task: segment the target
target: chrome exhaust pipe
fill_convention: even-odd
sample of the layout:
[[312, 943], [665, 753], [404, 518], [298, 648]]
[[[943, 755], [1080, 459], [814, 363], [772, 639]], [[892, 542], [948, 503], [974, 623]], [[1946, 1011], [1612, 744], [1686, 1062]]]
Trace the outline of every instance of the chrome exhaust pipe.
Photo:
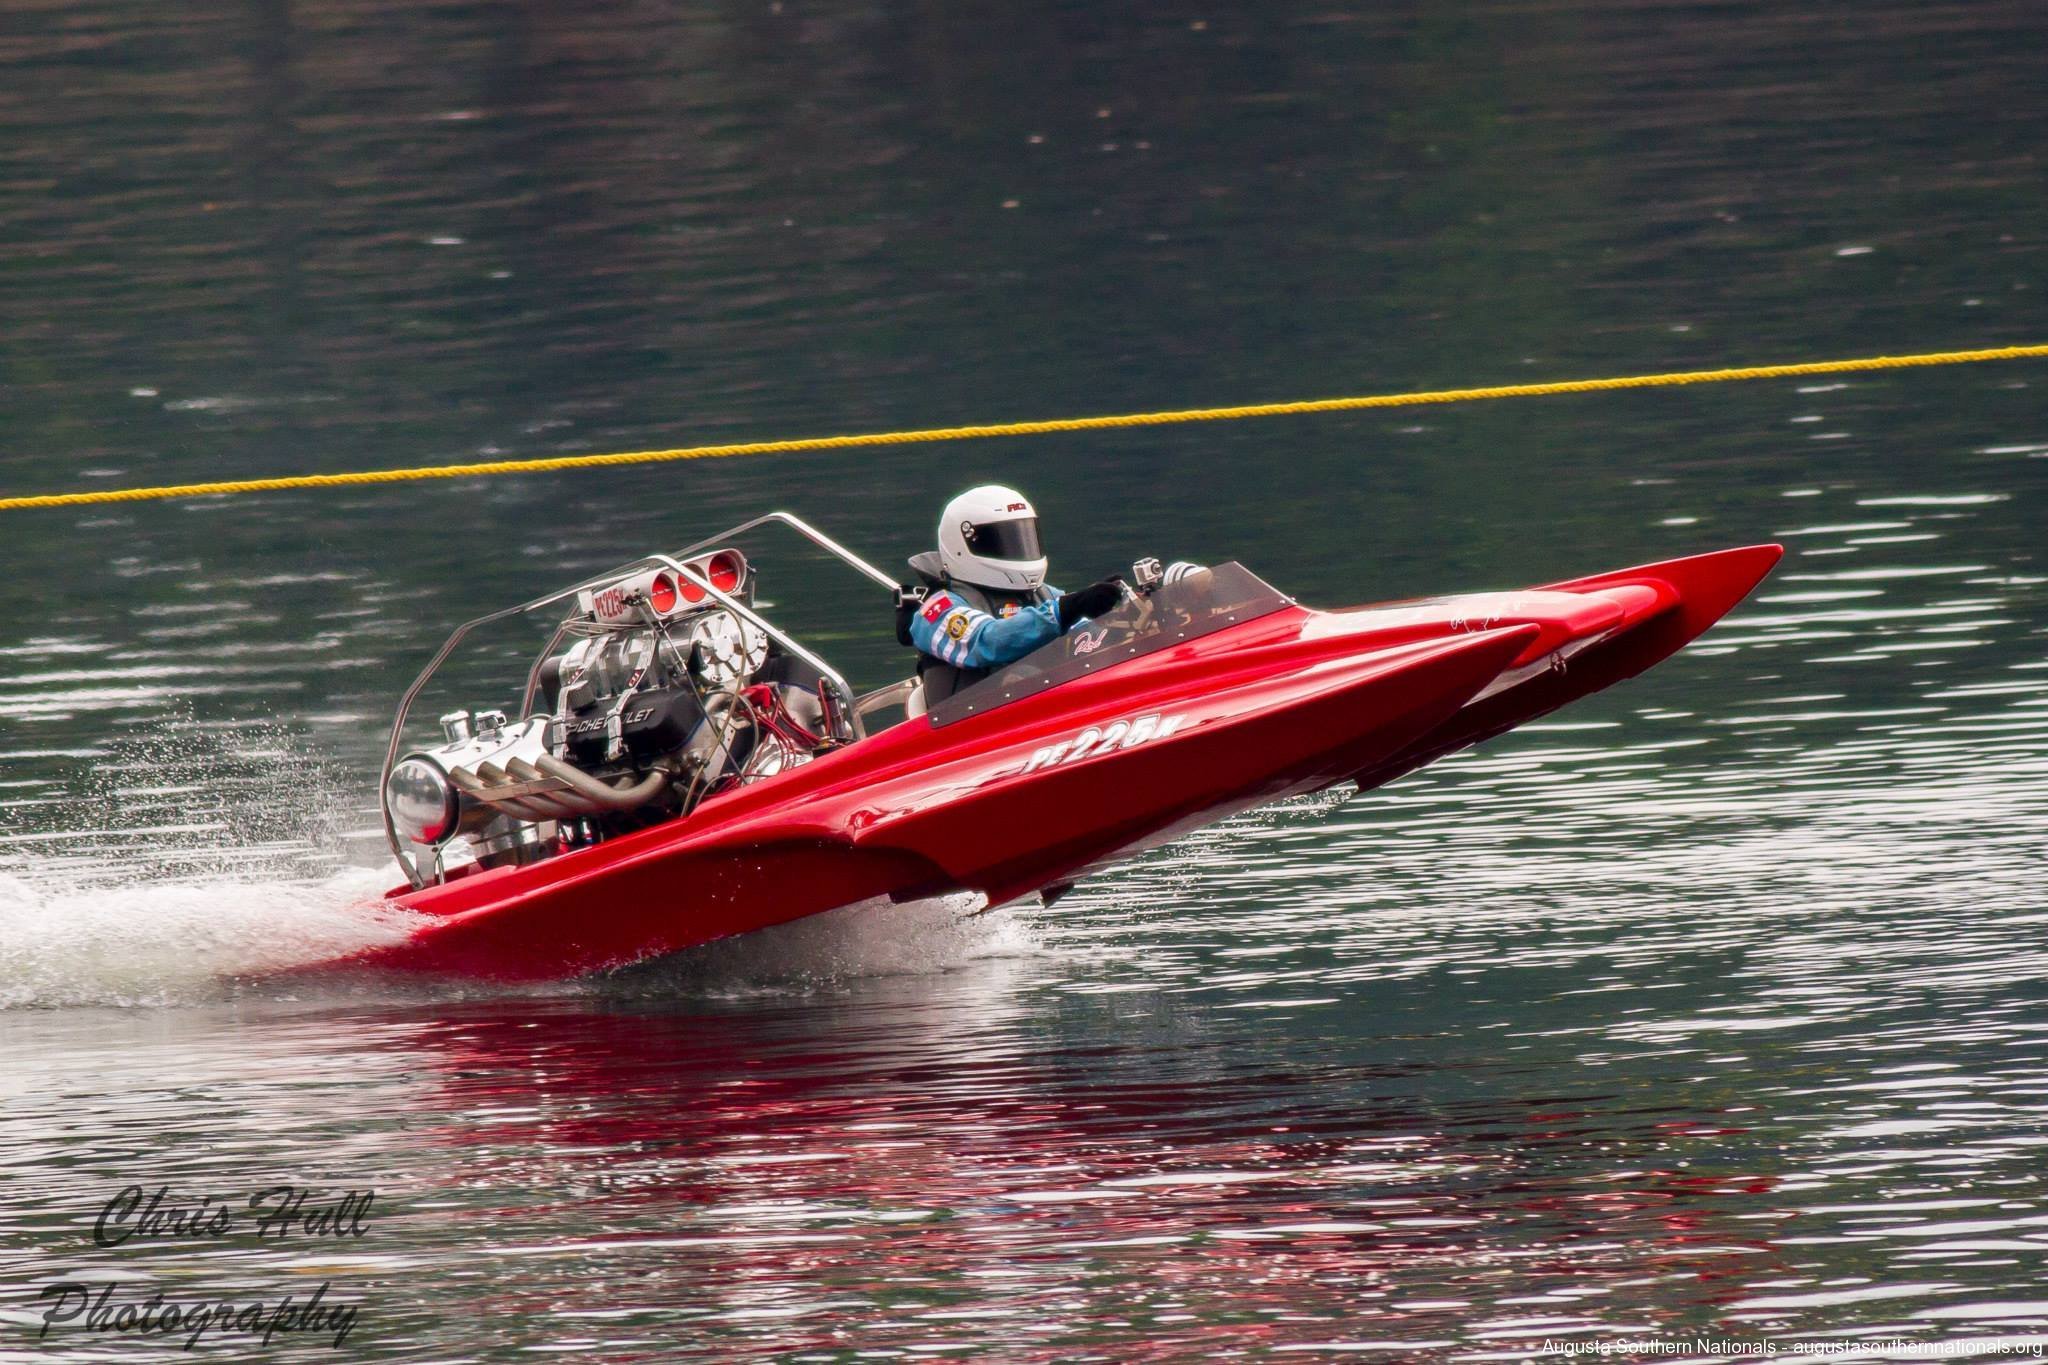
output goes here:
[[564, 783], [576, 794], [605, 809], [616, 811], [631, 810], [647, 803], [670, 781], [670, 774], [660, 769], [649, 773], [638, 782], [622, 788], [612, 787], [552, 756], [543, 754], [537, 758], [535, 766], [542, 775]]
[[560, 818], [552, 807], [534, 801], [529, 794], [517, 794], [503, 790], [514, 785], [505, 772], [494, 764], [485, 761], [473, 772], [457, 769], [450, 771], [450, 778], [467, 793], [481, 801], [526, 820], [545, 821]]
[[506, 770], [512, 779], [524, 785], [538, 785], [544, 789], [532, 792], [521, 798], [530, 804], [554, 810], [558, 819], [574, 819], [596, 812], [596, 806], [572, 792], [553, 790], [558, 784], [522, 759], [515, 757], [506, 762]]
[[487, 760], [472, 771], [458, 767], [449, 770], [449, 780], [469, 797], [525, 819], [536, 821], [574, 819], [604, 811], [633, 810], [653, 799], [669, 781], [669, 773], [657, 769], [633, 784], [616, 788], [549, 755], [540, 755], [536, 765], [519, 758], [510, 759], [504, 769]]

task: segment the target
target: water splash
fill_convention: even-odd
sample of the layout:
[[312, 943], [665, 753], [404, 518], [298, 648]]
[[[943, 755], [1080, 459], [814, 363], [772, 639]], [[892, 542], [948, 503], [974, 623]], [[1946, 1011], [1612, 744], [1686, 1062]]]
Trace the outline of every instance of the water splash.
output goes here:
[[407, 913], [377, 904], [390, 872], [351, 865], [341, 845], [349, 814], [343, 787], [293, 731], [271, 724], [201, 724], [187, 713], [106, 742], [76, 776], [35, 799], [13, 801], [0, 816], [0, 1009], [87, 1004], [133, 1006], [193, 1002], [220, 997], [228, 980], [337, 956], [402, 936]]
[[404, 936], [407, 912], [379, 907], [375, 898], [389, 877], [379, 870], [347, 869], [319, 879], [269, 881], [236, 877], [83, 881], [0, 875], [0, 1009], [78, 1005], [153, 1006], [219, 999], [229, 979], [331, 958]]

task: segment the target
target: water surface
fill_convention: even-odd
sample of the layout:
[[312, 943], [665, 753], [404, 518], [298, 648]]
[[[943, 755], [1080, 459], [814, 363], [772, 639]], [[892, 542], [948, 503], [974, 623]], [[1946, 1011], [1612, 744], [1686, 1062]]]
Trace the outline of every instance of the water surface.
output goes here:
[[[2041, 533], [2048, 447], [2035, 364], [8, 516], [0, 597], [0, 1263], [8, 1350], [37, 1350], [41, 1288], [66, 1277], [185, 1300], [311, 1293], [361, 1309], [343, 1351], [397, 1357], [1180, 1359], [1303, 1354], [1495, 1361], [1650, 1339], [1881, 1357], [2048, 1346], [2048, 953], [2048, 599]], [[224, 478], [2041, 341], [2041, 15], [2024, 3], [1391, 5], [1362, 12], [1058, 6], [1013, 14], [801, 4], [196, 3], [154, 13], [106, 3], [14, 5], [0, 70], [0, 485], [11, 492]], [[387, 883], [371, 796], [391, 701], [454, 620], [781, 505], [884, 562], [920, 549], [946, 495], [988, 477], [1022, 484], [1045, 510], [1059, 581], [1085, 582], [1142, 554], [1237, 559], [1314, 605], [1526, 584], [1765, 538], [1788, 545], [1784, 565], [1719, 631], [1654, 673], [1363, 799], [1316, 798], [1231, 822], [1043, 908], [864, 907], [604, 982], [522, 994], [246, 987], [222, 979], [393, 932], [363, 905]], [[361, 1239], [92, 1242], [92, 1219], [127, 1184], [234, 1202], [273, 1184], [376, 1192]], [[771, 541], [761, 559], [780, 618], [865, 686], [902, 674], [885, 607], [864, 582]], [[447, 704], [499, 705], [534, 638], [507, 632], [447, 675]], [[176, 1348], [70, 1331], [39, 1352], [124, 1360]], [[257, 1342], [223, 1335], [215, 1358], [269, 1358]]]

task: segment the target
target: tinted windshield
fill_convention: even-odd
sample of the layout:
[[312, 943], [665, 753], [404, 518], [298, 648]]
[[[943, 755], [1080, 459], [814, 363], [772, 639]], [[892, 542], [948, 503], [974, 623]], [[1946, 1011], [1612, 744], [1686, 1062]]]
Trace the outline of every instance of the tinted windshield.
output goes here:
[[932, 723], [939, 727], [986, 711], [1124, 661], [1173, 646], [1276, 611], [1292, 601], [1234, 561], [1194, 573], [1074, 630], [950, 697], [930, 711]]

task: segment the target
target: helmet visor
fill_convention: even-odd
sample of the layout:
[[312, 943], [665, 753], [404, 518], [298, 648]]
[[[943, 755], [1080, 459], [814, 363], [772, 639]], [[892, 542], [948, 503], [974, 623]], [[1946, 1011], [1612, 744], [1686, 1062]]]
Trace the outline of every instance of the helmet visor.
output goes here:
[[973, 553], [987, 559], [1010, 561], [1035, 561], [1044, 557], [1036, 517], [1027, 517], [1013, 520], [971, 526], [965, 538]]

